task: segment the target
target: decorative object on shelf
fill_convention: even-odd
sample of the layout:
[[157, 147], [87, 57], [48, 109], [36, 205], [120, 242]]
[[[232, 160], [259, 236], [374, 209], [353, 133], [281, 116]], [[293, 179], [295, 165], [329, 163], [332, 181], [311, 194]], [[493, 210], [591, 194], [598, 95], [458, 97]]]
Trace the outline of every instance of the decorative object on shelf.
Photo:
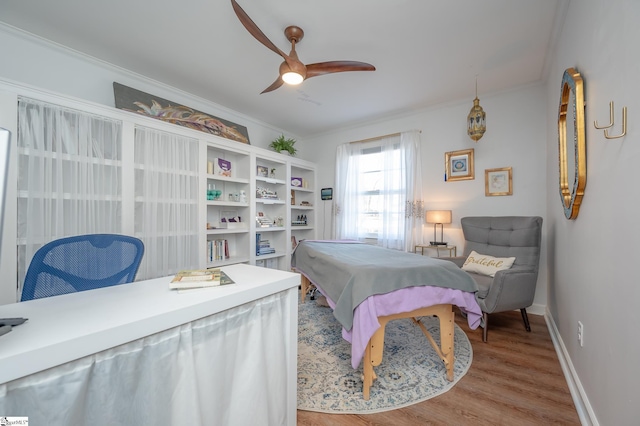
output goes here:
[[[569, 68], [564, 71], [562, 79], [558, 118], [559, 175], [559, 192], [566, 219], [573, 219], [577, 218], [584, 193], [587, 175], [586, 166], [585, 113], [583, 80], [580, 74], [573, 68]], [[573, 138], [573, 143], [568, 142], [569, 138]], [[569, 165], [573, 166], [573, 170], [569, 170]], [[571, 175], [573, 182], [568, 182]]]
[[297, 151], [294, 146], [297, 140], [290, 138], [286, 138], [283, 134], [269, 144], [269, 148], [270, 148], [277, 152], [282, 153], [286, 152], [289, 155], [294, 156]]
[[468, 127], [467, 132], [471, 139], [476, 142], [481, 139], [484, 134], [486, 130], [486, 115], [482, 107], [480, 106], [479, 101], [477, 94], [477, 76], [476, 78], [476, 96], [473, 102], [473, 105], [468, 115], [467, 120], [467, 125]]
[[512, 195], [513, 191], [512, 182], [512, 167], [505, 167], [507, 168], [485, 169], [485, 196], [503, 196]]
[[296, 219], [291, 221], [293, 222], [290, 224], [293, 226], [307, 226], [307, 216], [305, 215], [298, 215]]
[[300, 206], [306, 207], [310, 207], [313, 205], [310, 202], [306, 201], [302, 201], [300, 204]]
[[257, 168], [256, 173], [258, 177], [263, 177], [267, 178], [268, 176], [269, 171], [268, 167], [258, 165]]
[[230, 177], [232, 176], [232, 164], [230, 161], [220, 158], [215, 158], [213, 164], [213, 174], [221, 176]]
[[256, 189], [256, 198], [263, 199], [267, 199], [278, 200], [278, 197], [277, 192], [274, 191], [269, 188], [258, 186]]
[[237, 124], [178, 104], [156, 96], [113, 82], [114, 94], [116, 108], [126, 110], [185, 127], [197, 130], [246, 144], [250, 143], [246, 127]]
[[207, 192], [207, 200], [211, 201], [212, 200], [218, 200], [223, 192], [220, 190], [216, 189], [214, 184], [209, 183], [208, 185]]
[[299, 177], [292, 177], [291, 180], [291, 186], [294, 187], [303, 187], [303, 179]]
[[[450, 224], [452, 221], [452, 210], [428, 210], [426, 213], [426, 223], [434, 223], [434, 240], [430, 241], [430, 245], [434, 246], [438, 246], [442, 245], [447, 246], [447, 242], [443, 242], [443, 224]], [[440, 240], [438, 242], [436, 235], [436, 231], [439, 224], [441, 232]]]
[[221, 215], [220, 221], [217, 228], [222, 229], [243, 229], [247, 228], [247, 224], [243, 222], [240, 216], [235, 215], [235, 212], [222, 212]]
[[265, 216], [263, 212], [258, 212], [256, 219], [256, 224], [258, 228], [274, 227], [276, 225], [274, 221], [266, 216]]
[[617, 135], [609, 135], [608, 130], [610, 128], [614, 125], [614, 103], [612, 100], [609, 105], [610, 111], [610, 120], [608, 125], [603, 126], [599, 126], [595, 120], [594, 123], [594, 127], [599, 130], [604, 129], [604, 135], [606, 139], [613, 139], [620, 138], [626, 135], [627, 125], [627, 108], [628, 107], [624, 106], [622, 112], [622, 130], [621, 134]]
[[276, 177], [276, 168], [271, 168], [270, 171], [269, 177], [273, 179], [277, 178]]
[[465, 150], [445, 152], [445, 181], [470, 180], [474, 179], [474, 149], [469, 149]]
[[246, 203], [247, 201], [246, 192], [243, 190], [241, 190], [240, 193], [240, 200], [238, 200], [242, 203]]
[[293, 189], [289, 192], [291, 192], [291, 205], [295, 205], [296, 201], [295, 203], [295, 191]]

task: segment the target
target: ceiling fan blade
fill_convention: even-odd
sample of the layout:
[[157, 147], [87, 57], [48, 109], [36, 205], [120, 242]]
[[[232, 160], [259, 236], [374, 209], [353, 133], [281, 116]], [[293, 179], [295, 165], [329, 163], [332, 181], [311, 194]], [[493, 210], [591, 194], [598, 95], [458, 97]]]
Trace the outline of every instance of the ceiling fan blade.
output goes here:
[[377, 69], [372, 65], [367, 63], [355, 61], [330, 61], [328, 62], [317, 63], [306, 65], [307, 71], [306, 79], [307, 78], [333, 73], [352, 71], [374, 71]]
[[261, 92], [261, 94], [262, 94], [273, 91], [277, 89], [283, 85], [283, 81], [280, 76], [270, 85], [270, 86]]
[[286, 61], [289, 57], [267, 38], [267, 37], [252, 20], [240, 6], [235, 0], [231, 0], [231, 3], [234, 10], [240, 21], [247, 30], [260, 42], [268, 48], [282, 57], [283, 57]]

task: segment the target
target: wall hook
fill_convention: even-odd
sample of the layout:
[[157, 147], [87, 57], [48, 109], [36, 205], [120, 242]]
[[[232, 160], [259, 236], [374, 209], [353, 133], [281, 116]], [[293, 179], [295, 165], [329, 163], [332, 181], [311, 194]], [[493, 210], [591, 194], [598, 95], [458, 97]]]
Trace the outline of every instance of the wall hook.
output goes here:
[[609, 104], [610, 108], [610, 120], [608, 125], [604, 126], [599, 126], [595, 120], [594, 122], [594, 127], [599, 130], [604, 129], [606, 129], [612, 127], [614, 123], [614, 104], [612, 100]]
[[614, 103], [612, 100], [609, 104], [610, 108], [610, 121], [608, 125], [604, 126], [599, 126], [597, 122], [598, 121], [594, 121], [594, 127], [599, 130], [604, 129], [604, 135], [606, 139], [613, 139], [620, 138], [626, 135], [627, 125], [627, 106], [623, 107], [622, 114], [623, 115], [622, 122], [622, 133], [618, 135], [609, 135], [608, 130], [610, 128], [614, 125]]
[[627, 125], [627, 107], [625, 106], [622, 111], [623, 111], [622, 126], [622, 133], [618, 135], [610, 136], [608, 133], [608, 129], [604, 129], [604, 135], [606, 139], [613, 139], [620, 138], [626, 135]]

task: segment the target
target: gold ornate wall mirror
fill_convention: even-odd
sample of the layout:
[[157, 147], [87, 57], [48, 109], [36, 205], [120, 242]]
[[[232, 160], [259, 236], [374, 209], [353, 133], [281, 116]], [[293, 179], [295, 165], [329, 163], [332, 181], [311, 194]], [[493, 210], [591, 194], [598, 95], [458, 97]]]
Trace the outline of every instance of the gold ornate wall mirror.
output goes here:
[[586, 158], [584, 92], [583, 81], [579, 73], [573, 68], [568, 68], [563, 74], [559, 107], [558, 122], [559, 170], [559, 191], [566, 219], [575, 219], [578, 215], [586, 184]]

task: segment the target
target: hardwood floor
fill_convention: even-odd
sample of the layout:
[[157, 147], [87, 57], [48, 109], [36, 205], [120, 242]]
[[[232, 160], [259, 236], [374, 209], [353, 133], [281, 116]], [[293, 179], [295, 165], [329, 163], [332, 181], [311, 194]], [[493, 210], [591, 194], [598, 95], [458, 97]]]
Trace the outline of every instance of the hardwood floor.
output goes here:
[[529, 314], [532, 332], [526, 333], [519, 311], [489, 315], [490, 326], [487, 344], [482, 342], [482, 329], [470, 330], [465, 319], [456, 312], [456, 323], [465, 331], [473, 347], [473, 360], [469, 371], [450, 391], [429, 400], [401, 409], [380, 413], [364, 415], [327, 414], [297, 410], [297, 422], [298, 426], [317, 425], [391, 425], [395, 426], [436, 425], [579, 425], [580, 422], [543, 317]]

